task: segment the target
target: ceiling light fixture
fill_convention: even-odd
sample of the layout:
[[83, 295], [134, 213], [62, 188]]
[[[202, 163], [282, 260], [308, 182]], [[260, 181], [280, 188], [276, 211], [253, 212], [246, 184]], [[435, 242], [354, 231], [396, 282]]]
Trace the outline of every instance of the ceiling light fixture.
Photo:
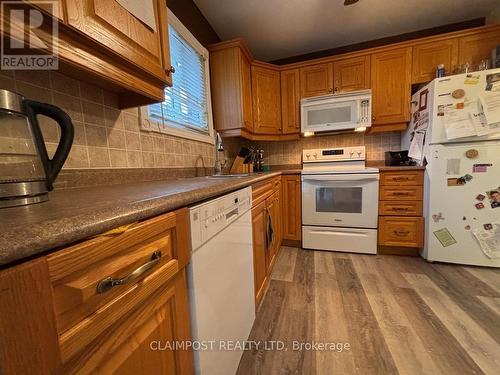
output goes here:
[[348, 6], [356, 3], [360, 0], [345, 0], [344, 2], [344, 6]]

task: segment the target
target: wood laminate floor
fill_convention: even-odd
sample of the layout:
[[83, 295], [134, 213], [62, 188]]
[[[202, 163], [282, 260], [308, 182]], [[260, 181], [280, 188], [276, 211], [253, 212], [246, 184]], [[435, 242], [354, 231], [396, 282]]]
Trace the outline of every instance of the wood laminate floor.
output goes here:
[[[428, 263], [420, 258], [366, 255], [313, 251], [282, 247], [268, 287], [249, 338], [262, 344], [244, 352], [238, 370], [238, 375], [255, 374], [464, 374], [500, 374], [500, 270], [474, 267]], [[309, 350], [304, 345], [314, 343], [328, 343], [329, 347], [322, 350]], [[272, 345], [285, 345], [274, 351]], [[267, 340], [267, 350], [263, 346]]]

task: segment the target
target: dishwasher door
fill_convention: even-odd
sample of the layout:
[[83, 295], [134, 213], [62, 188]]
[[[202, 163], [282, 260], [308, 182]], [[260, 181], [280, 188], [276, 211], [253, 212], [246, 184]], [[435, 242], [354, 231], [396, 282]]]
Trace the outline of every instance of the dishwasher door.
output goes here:
[[249, 210], [192, 253], [192, 258], [188, 269], [191, 315], [192, 335], [196, 345], [205, 343], [209, 346], [200, 350], [194, 350], [194, 357], [196, 374], [209, 375], [235, 375], [243, 350], [223, 350], [233, 343], [246, 341], [250, 333], [255, 317], [252, 229], [251, 211]]

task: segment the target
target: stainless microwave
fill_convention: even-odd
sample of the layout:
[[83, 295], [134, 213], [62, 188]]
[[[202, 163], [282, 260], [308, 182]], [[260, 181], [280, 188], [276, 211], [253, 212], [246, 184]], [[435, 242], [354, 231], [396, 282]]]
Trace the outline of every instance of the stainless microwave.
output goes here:
[[371, 126], [371, 105], [372, 99], [371, 94], [371, 90], [363, 90], [344, 93], [307, 98], [301, 100], [301, 133], [306, 136], [324, 132], [332, 132], [344, 130], [353, 130], [362, 131]]

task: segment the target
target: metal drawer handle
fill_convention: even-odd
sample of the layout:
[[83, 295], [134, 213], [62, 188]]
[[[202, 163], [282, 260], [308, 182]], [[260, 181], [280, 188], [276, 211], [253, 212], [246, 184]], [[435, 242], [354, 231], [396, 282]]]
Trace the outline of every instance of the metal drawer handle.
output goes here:
[[392, 232], [398, 236], [405, 236], [409, 234], [411, 232], [407, 231], [401, 231], [395, 230]]
[[120, 279], [109, 277], [102, 280], [98, 283], [96, 289], [99, 294], [105, 293], [111, 289], [116, 286], [122, 285], [139, 277], [155, 266], [160, 262], [162, 255], [161, 251], [156, 251], [151, 255], [151, 260], [136, 269], [131, 273], [125, 277]]

